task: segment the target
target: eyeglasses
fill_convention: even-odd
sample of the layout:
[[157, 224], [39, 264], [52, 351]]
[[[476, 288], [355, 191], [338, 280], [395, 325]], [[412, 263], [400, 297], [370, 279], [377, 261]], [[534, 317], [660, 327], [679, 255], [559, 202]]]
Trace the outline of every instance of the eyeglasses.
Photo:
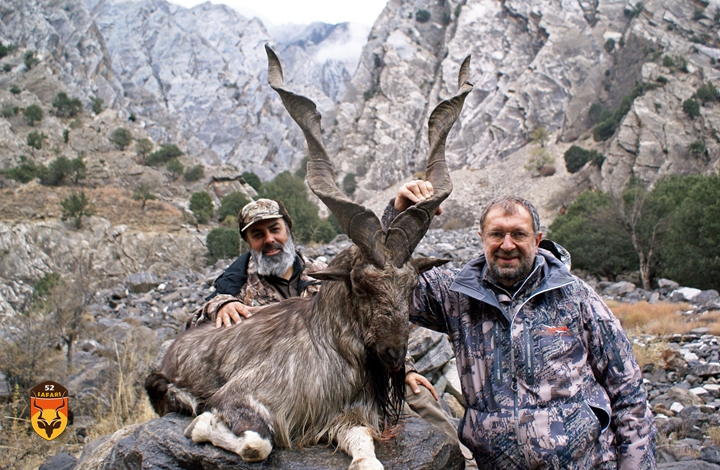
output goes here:
[[516, 231], [508, 233], [504, 232], [497, 231], [493, 231], [485, 234], [485, 236], [490, 242], [495, 243], [502, 243], [505, 239], [508, 234], [511, 238], [515, 243], [523, 243], [528, 241], [532, 238], [532, 234], [524, 231]]

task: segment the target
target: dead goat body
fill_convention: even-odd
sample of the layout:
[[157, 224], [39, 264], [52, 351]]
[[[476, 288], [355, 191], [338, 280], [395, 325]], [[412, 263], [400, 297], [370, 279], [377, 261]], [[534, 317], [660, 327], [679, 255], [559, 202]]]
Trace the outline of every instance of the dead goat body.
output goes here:
[[160, 415], [170, 412], [201, 413], [184, 432], [195, 442], [207, 442], [240, 455], [245, 461], [264, 461], [274, 446], [287, 447], [328, 441], [336, 443], [353, 458], [353, 469], [382, 469], [382, 465], [375, 457], [373, 439], [380, 431], [381, 420], [398, 416], [403, 402], [404, 362], [407, 347], [410, 300], [419, 273], [443, 262], [435, 259], [411, 258], [412, 251], [424, 235], [439, 205], [453, 190], [444, 156], [445, 140], [473, 86], [467, 82], [469, 58], [460, 66], [458, 95], [437, 105], [429, 120], [430, 153], [427, 160], [426, 178], [435, 188], [434, 196], [403, 212], [384, 233], [377, 215], [350, 200], [337, 188], [331, 164], [321, 139], [320, 118], [313, 101], [284, 89], [282, 69], [274, 52], [266, 46], [269, 64], [268, 80], [306, 136], [309, 152], [307, 175], [309, 186], [330, 209], [354, 244], [336, 257], [326, 270], [312, 276], [325, 281], [319, 293], [312, 299], [291, 299], [266, 307], [234, 328], [215, 329], [211, 324], [181, 333], [164, 356], [162, 368], [148, 377], [145, 384], [153, 406]]

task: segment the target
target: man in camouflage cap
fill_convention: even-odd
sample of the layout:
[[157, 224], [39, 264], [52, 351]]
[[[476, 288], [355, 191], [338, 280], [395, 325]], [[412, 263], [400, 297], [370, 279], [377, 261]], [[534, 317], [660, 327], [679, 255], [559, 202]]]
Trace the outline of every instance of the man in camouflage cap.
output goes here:
[[[458, 432], [463, 443], [472, 450], [477, 462], [494, 469], [587, 469], [591, 468], [640, 470], [656, 468], [654, 453], [655, 427], [641, 373], [630, 343], [616, 318], [592, 288], [569, 271], [569, 256], [564, 249], [542, 238], [538, 213], [531, 203], [516, 195], [490, 201], [480, 217], [480, 232], [484, 254], [458, 270], [435, 268], [422, 274], [414, 294], [411, 321], [449, 335], [455, 351], [466, 411]], [[385, 227], [404, 210], [432, 194], [432, 186], [422, 180], [404, 184], [382, 218]]]
[[215, 290], [203, 307], [194, 313], [188, 322], [189, 327], [203, 321], [215, 321], [217, 328], [223, 325], [229, 326], [251, 316], [253, 307], [274, 303], [290, 297], [307, 297], [317, 292], [320, 283], [311, 277], [312, 273], [324, 269], [326, 265], [308, 259], [296, 251], [291, 232], [293, 222], [281, 202], [268, 199], [259, 199], [244, 206], [238, 215], [238, 225], [241, 236], [250, 245], [250, 250], [239, 258], [214, 282]]

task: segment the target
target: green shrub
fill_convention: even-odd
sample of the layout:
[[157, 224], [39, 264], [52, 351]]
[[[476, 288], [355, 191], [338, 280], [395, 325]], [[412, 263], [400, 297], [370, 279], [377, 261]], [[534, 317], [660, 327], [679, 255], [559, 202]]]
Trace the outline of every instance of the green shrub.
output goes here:
[[552, 240], [560, 244], [570, 251], [574, 268], [584, 270], [591, 274], [613, 277], [623, 272], [637, 269], [637, 256], [626, 232], [615, 214], [611, 196], [598, 191], [587, 191], [579, 196], [568, 208], [565, 214], [559, 215], [550, 226]]
[[44, 113], [41, 107], [36, 104], [33, 104], [25, 108], [23, 115], [32, 127], [35, 122], [41, 122], [44, 116]]
[[48, 136], [43, 133], [35, 131], [29, 133], [26, 139], [27, 145], [38, 150], [42, 149], [43, 141]]
[[10, 72], [13, 68], [12, 64], [8, 63], [4, 63], [2, 68], [3, 72]]
[[595, 126], [593, 133], [593, 137], [595, 141], [603, 141], [607, 140], [614, 135], [615, 130], [617, 129], [618, 123], [613, 119], [608, 119]]
[[451, 23], [452, 19], [451, 15], [449, 14], [450, 13], [444, 12], [442, 16], [442, 23], [444, 26], [448, 26]]
[[708, 102], [714, 102], [718, 100], [718, 91], [711, 81], [706, 84], [704, 84], [697, 89], [696, 93], [696, 97], [703, 105]]
[[605, 157], [596, 150], [587, 150], [573, 144], [564, 154], [565, 163], [567, 171], [572, 174], [580, 170], [589, 161], [596, 166], [601, 167]]
[[590, 124], [594, 126], [595, 125], [603, 120], [601, 117], [603, 111], [602, 107], [600, 103], [593, 103], [590, 107], [588, 112], [588, 116]]
[[151, 166], [158, 166], [163, 165], [173, 158], [183, 155], [183, 153], [176, 145], [172, 144], [162, 144], [160, 149], [150, 154], [146, 159], [145, 164]]
[[694, 141], [687, 146], [687, 149], [689, 153], [696, 157], [698, 157], [704, 154], [706, 150], [706, 145], [703, 140]]
[[0, 43], [0, 59], [3, 58], [8, 55], [8, 50], [6, 46], [4, 44]]
[[29, 70], [40, 61], [35, 57], [35, 51], [31, 50], [27, 50], [24, 55], [24, 63], [25, 67]]
[[688, 64], [687, 59], [683, 56], [676, 56], [675, 58], [675, 62], [677, 69], [685, 73], [688, 73], [689, 71], [687, 67]]
[[352, 197], [355, 191], [357, 186], [356, 175], [353, 173], [348, 173], [344, 178], [342, 183], [344, 192], [349, 196]]
[[[262, 187], [262, 183], [259, 177], [253, 172], [244, 171], [241, 175], [245, 182], [255, 189], [259, 193]], [[304, 178], [304, 175], [301, 177]]]
[[541, 148], [534, 148], [531, 152], [531, 156], [523, 167], [528, 171], [535, 172], [542, 176], [550, 176], [555, 174], [555, 166], [554, 168], [555, 159], [545, 148], [539, 147]]
[[694, 11], [693, 18], [694, 21], [699, 21], [705, 18], [707, 18], [706, 17], [703, 10], [699, 8], [696, 7]]
[[198, 224], [206, 224], [214, 215], [214, 208], [211, 196], [206, 191], [200, 191], [192, 194], [189, 207], [196, 219]]
[[610, 38], [604, 43], [604, 48], [608, 53], [612, 53], [615, 47], [616, 42], [615, 41], [614, 39]]
[[[705, 289], [713, 289], [720, 290], [720, 179], [717, 175], [707, 176], [693, 175], [689, 176], [677, 176], [667, 181], [681, 187], [682, 201], [678, 209], [674, 214], [663, 247], [663, 268], [662, 275], [678, 282], [682, 285]], [[664, 190], [663, 186], [658, 183], [654, 192], [659, 189]], [[668, 184], [675, 191], [679, 191]]]
[[91, 97], [90, 99], [92, 104], [91, 107], [93, 112], [97, 115], [101, 113], [104, 109], [104, 101], [102, 98], [96, 97]]
[[188, 168], [185, 172], [184, 176], [185, 180], [189, 182], [193, 182], [199, 180], [204, 177], [204, 167], [201, 163], [192, 167]]
[[12, 94], [16, 95], [20, 94], [22, 90], [20, 88], [17, 84], [14, 84], [10, 86], [9, 90]]
[[59, 92], [56, 96], [51, 105], [56, 109], [55, 114], [59, 117], [74, 117], [82, 111], [82, 102], [77, 98], [71, 98], [64, 92]]
[[237, 229], [219, 227], [211, 230], [206, 237], [206, 244], [208, 251], [208, 264], [214, 264], [219, 259], [231, 259], [237, 257], [239, 253], [240, 239], [239, 233]]
[[47, 170], [44, 166], [35, 164], [34, 162], [30, 161], [23, 155], [19, 156], [20, 162], [18, 166], [2, 170], [0, 170], [0, 174], [4, 174], [8, 178], [18, 181], [24, 184], [36, 178], [42, 177]]
[[37, 281], [34, 287], [32, 297], [34, 302], [40, 302], [46, 300], [49, 295], [52, 291], [55, 286], [57, 286], [60, 280], [60, 274], [52, 272], [50, 273], [45, 273], [42, 278]]
[[62, 200], [61, 203], [63, 216], [63, 220], [69, 218], [74, 220], [75, 227], [79, 230], [82, 226], [82, 216], [89, 216], [93, 215], [94, 211], [90, 202], [85, 196], [84, 192], [73, 192], [69, 197]]
[[220, 207], [218, 211], [218, 219], [222, 221], [229, 216], [237, 216], [242, 208], [243, 207], [250, 202], [242, 192], [232, 192], [222, 198]]
[[416, 17], [416, 21], [420, 23], [425, 23], [429, 21], [431, 16], [430, 12], [426, 10], [422, 9], [417, 11], [415, 17]]
[[84, 152], [80, 152], [80, 155], [76, 158], [70, 161], [70, 175], [72, 175], [73, 180], [74, 184], [78, 184], [80, 179], [85, 179], [87, 175], [87, 169], [83, 159], [84, 159]]
[[41, 181], [42, 184], [48, 186], [58, 186], [62, 184], [66, 178], [74, 172], [75, 166], [66, 156], [60, 156], [50, 163], [46, 173], [42, 176]]
[[114, 143], [122, 150], [123, 150], [127, 147], [132, 143], [133, 139], [131, 131], [125, 128], [121, 127], [116, 129], [110, 134], [109, 140]]
[[700, 116], [700, 107], [699, 103], [695, 100], [691, 98], [683, 102], [683, 110], [691, 119], [695, 119], [696, 117]]
[[184, 167], [176, 156], [168, 161], [166, 165], [166, 169], [172, 174], [173, 179], [177, 179], [182, 173], [183, 175]]
[[3, 118], [9, 119], [16, 115], [19, 108], [8, 105], [3, 105], [2, 109], [0, 112], [0, 116], [1, 114]]
[[675, 63], [672, 57], [667, 55], [666, 54], [663, 58], [662, 63], [663, 66], [669, 68], [671, 68], [675, 66]]
[[657, 77], [656, 81], [664, 85], [668, 83], [668, 81], [667, 77], [661, 75]]

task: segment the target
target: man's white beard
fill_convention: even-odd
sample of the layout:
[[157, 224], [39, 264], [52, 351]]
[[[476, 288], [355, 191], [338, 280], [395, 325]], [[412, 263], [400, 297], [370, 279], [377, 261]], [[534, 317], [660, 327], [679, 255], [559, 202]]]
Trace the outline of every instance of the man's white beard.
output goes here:
[[278, 277], [282, 277], [292, 266], [296, 256], [294, 243], [290, 234], [289, 234], [281, 252], [276, 255], [270, 256], [266, 256], [262, 254], [262, 250], [259, 252], [252, 249], [250, 250], [257, 267], [258, 274], [265, 276], [272, 275]]

